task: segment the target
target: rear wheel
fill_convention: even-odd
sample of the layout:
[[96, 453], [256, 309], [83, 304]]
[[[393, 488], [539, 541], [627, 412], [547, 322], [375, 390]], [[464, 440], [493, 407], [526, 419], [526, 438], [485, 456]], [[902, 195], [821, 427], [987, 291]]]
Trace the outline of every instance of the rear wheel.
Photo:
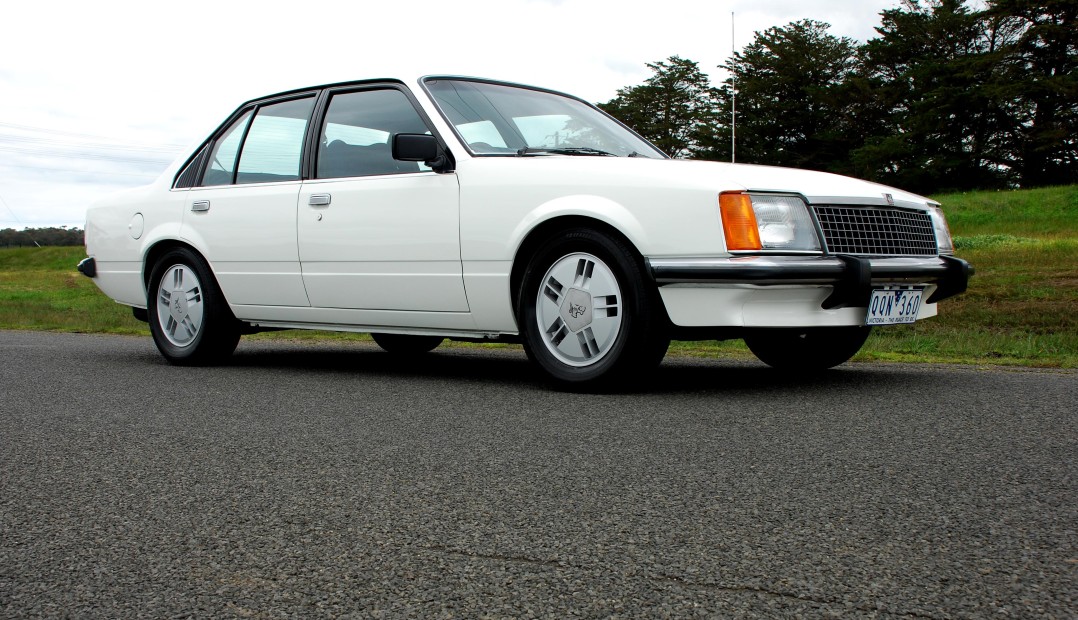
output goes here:
[[815, 371], [824, 370], [846, 362], [860, 350], [871, 331], [871, 327], [834, 327], [791, 329], [785, 328], [756, 329], [745, 335], [744, 340], [751, 351], [763, 362], [777, 369], [791, 371]]
[[239, 325], [227, 305], [205, 260], [195, 252], [185, 248], [178, 248], [168, 252], [157, 261], [151, 273], [148, 290], [147, 318], [154, 341], [163, 356], [171, 363], [179, 365], [197, 365], [217, 362], [231, 354], [237, 346], [240, 336]]
[[427, 353], [439, 346], [445, 339], [439, 336], [429, 336], [394, 334], [378, 333], [371, 333], [373, 340], [384, 350], [390, 353], [404, 355], [411, 355]]
[[658, 364], [669, 346], [668, 324], [656, 291], [646, 280], [632, 251], [620, 240], [591, 229], [574, 229], [562, 233], [548, 242], [532, 257], [524, 274], [518, 302], [518, 322], [522, 331], [526, 353], [549, 377], [566, 386], [614, 382], [627, 379]]

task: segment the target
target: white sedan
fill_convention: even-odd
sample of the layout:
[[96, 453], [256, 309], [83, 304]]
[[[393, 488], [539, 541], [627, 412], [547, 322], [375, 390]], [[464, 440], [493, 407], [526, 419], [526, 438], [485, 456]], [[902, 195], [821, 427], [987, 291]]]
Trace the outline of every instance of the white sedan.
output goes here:
[[473, 78], [430, 76], [412, 80], [380, 79], [319, 86], [286, 92], [244, 103], [195, 150], [178, 161], [152, 185], [127, 192], [90, 207], [86, 225], [87, 258], [79, 266], [105, 293], [148, 322], [159, 351], [173, 364], [212, 364], [233, 353], [241, 334], [282, 327], [367, 332], [388, 352], [419, 355], [446, 339], [522, 342], [528, 355], [553, 381], [564, 386], [625, 381], [660, 363], [671, 339], [744, 339], [758, 358], [779, 369], [823, 369], [842, 363], [859, 351], [872, 326], [908, 323], [936, 315], [937, 302], [965, 290], [971, 267], [953, 256], [952, 241], [938, 203], [895, 189], [831, 174], [760, 166], [670, 159], [641, 137], [585, 101], [549, 90]]

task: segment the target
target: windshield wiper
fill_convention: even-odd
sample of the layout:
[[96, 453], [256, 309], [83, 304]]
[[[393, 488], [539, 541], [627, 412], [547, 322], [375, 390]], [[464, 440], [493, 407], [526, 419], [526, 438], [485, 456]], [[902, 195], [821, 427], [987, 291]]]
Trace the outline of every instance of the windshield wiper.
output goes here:
[[598, 156], [617, 156], [612, 153], [588, 147], [572, 147], [550, 148], [527, 147], [517, 150], [517, 156], [523, 156], [533, 154], [554, 154], [575, 155]]

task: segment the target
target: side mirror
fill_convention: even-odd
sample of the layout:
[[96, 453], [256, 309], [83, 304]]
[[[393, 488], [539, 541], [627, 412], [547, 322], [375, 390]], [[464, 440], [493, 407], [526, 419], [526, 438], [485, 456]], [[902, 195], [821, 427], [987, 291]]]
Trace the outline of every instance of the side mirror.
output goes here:
[[437, 139], [433, 135], [423, 134], [411, 134], [401, 133], [393, 135], [392, 144], [392, 157], [396, 160], [403, 161], [422, 162], [430, 167], [436, 172], [451, 172], [450, 159], [443, 154]]

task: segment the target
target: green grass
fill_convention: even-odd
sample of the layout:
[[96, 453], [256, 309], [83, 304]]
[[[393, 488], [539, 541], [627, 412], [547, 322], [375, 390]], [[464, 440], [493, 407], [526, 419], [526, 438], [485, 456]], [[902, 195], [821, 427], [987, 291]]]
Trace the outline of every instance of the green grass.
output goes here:
[[1024, 241], [1020, 240], [960, 251], [961, 255], [975, 265], [977, 271], [966, 294], [940, 303], [939, 316], [908, 326], [876, 329], [859, 359], [935, 361], [1078, 368], [1078, 320], [1074, 317], [1078, 306], [1078, 237]]
[[1073, 368], [1078, 367], [1078, 322], [1074, 316], [1078, 306], [1078, 185], [1027, 190], [974, 192], [934, 196], [942, 204], [955, 240], [957, 254], [973, 263], [977, 271], [966, 294], [940, 303], [938, 317], [904, 327], [876, 329], [858, 359], [976, 363]]
[[130, 308], [116, 304], [100, 292], [90, 279], [83, 276], [75, 270], [75, 265], [86, 255], [82, 247], [0, 248], [0, 329], [27, 329], [56, 331], [131, 334], [149, 334], [146, 324], [133, 319]]
[[[966, 294], [940, 303], [939, 316], [907, 326], [877, 328], [856, 359], [1078, 368], [1078, 194], [1078, 186], [1019, 191], [965, 193], [933, 197], [942, 203], [956, 240], [957, 253], [971, 262], [977, 271]], [[73, 267], [83, 256], [83, 248], [0, 248], [0, 329], [20, 329], [148, 335], [146, 325], [134, 319], [129, 308], [113, 303]], [[752, 357], [742, 342], [675, 342], [671, 347], [672, 355], [742, 358]], [[296, 331], [259, 334], [253, 338], [362, 341], [370, 339], [366, 334]]]
[[1042, 239], [1051, 238], [1072, 238], [1078, 235], [1078, 186], [1061, 186], [1026, 190], [989, 191], [939, 195], [932, 198], [941, 203], [953, 235], [961, 237], [987, 235], [1009, 235]]

